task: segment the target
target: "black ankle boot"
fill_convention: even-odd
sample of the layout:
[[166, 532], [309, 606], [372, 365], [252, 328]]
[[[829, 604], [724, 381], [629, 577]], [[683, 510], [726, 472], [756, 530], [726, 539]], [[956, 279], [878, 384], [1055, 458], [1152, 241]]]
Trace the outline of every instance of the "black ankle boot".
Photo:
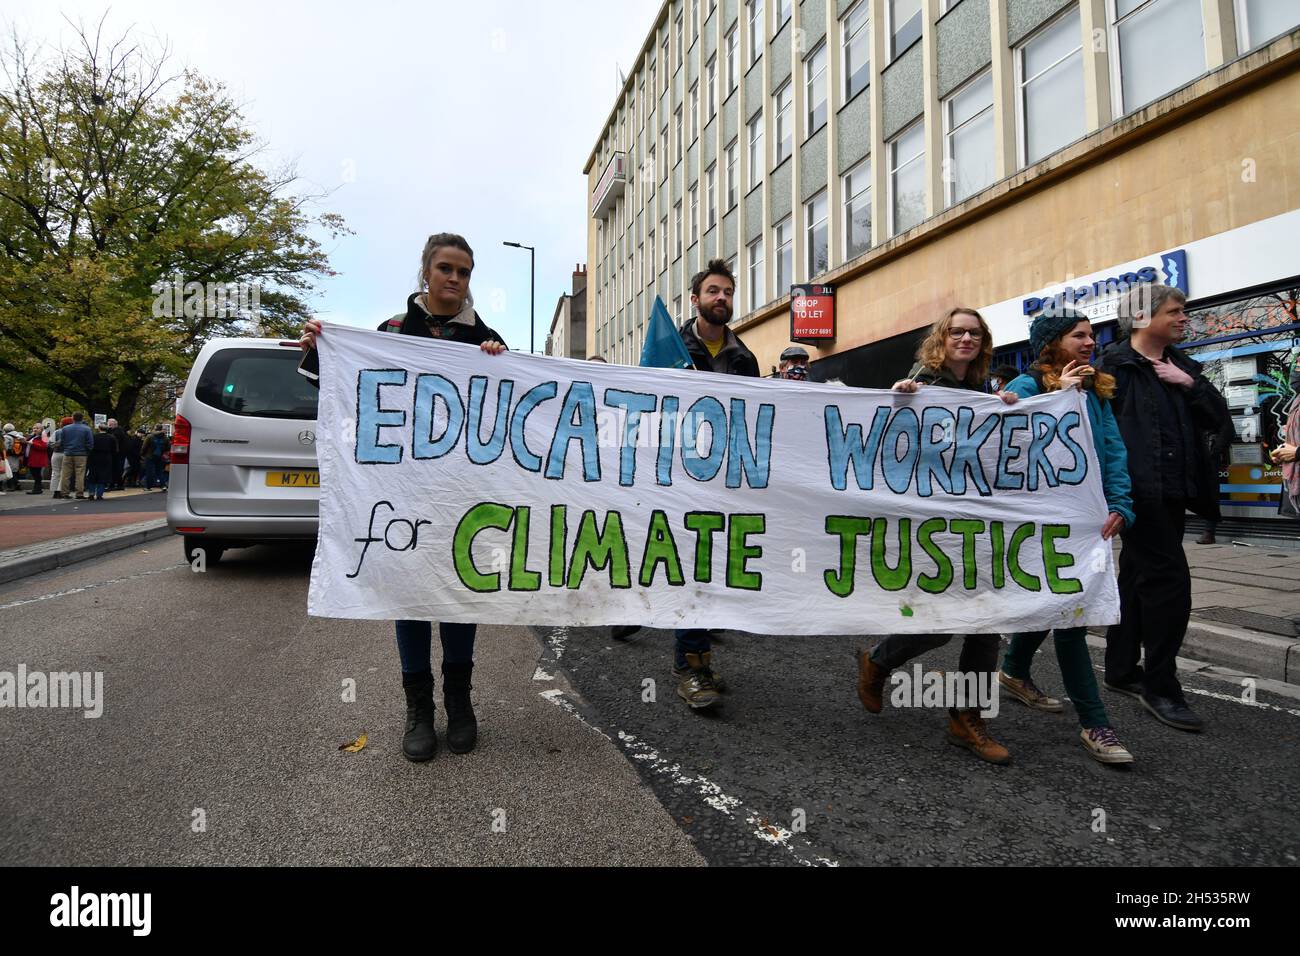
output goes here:
[[403, 673], [403, 687], [407, 701], [407, 716], [405, 733], [402, 739], [402, 750], [405, 757], [414, 762], [423, 762], [431, 760], [437, 755], [438, 743], [434, 719], [436, 709], [433, 697], [434, 680], [431, 673], [411, 674]]
[[470, 697], [473, 663], [449, 664], [444, 662], [442, 666], [444, 681], [444, 704], [447, 715], [447, 740], [449, 751], [458, 754], [469, 753], [474, 749], [477, 737], [477, 724]]

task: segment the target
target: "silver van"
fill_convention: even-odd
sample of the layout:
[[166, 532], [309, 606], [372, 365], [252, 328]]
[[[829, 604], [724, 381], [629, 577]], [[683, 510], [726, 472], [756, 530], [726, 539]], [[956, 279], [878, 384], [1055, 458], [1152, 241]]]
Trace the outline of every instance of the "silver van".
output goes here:
[[207, 563], [216, 563], [226, 549], [273, 541], [316, 539], [318, 528], [319, 474], [315, 448], [318, 390], [296, 370], [303, 355], [297, 343], [266, 339], [217, 339], [206, 343], [195, 362], [178, 405], [172, 444], [167, 506], [169, 528], [183, 536], [186, 559], [192, 561], [196, 548], [203, 548]]

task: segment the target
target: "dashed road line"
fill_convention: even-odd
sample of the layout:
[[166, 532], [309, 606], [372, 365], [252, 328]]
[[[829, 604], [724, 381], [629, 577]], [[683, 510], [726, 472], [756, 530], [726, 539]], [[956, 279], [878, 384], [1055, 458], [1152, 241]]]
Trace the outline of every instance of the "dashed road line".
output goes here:
[[95, 589], [144, 577], [163, 573], [190, 566], [186, 563], [181, 563], [158, 569], [140, 572], [127, 576], [84, 586], [46, 594], [31, 598], [23, 599], [0, 605], [0, 611], [7, 610], [27, 605], [82, 593]]

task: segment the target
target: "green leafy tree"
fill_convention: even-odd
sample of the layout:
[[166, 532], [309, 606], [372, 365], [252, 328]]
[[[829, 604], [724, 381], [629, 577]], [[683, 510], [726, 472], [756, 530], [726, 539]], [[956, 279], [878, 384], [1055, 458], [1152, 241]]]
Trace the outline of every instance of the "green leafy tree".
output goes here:
[[[6, 382], [52, 393], [89, 412], [103, 412], [131, 424], [142, 396], [155, 381], [183, 381], [200, 346], [212, 337], [255, 334], [296, 337], [317, 279], [334, 275], [317, 235], [337, 236], [348, 231], [338, 215], [309, 212], [318, 196], [295, 195], [292, 166], [269, 172], [256, 162], [264, 149], [223, 87], [191, 71], [167, 75], [167, 50], [145, 49], [126, 36], [110, 44], [102, 39], [103, 21], [93, 34], [79, 28], [71, 44], [39, 59], [15, 35], [0, 57], [0, 373]], [[230, 286], [257, 290], [255, 314], [246, 294], [241, 308], [217, 298]]]

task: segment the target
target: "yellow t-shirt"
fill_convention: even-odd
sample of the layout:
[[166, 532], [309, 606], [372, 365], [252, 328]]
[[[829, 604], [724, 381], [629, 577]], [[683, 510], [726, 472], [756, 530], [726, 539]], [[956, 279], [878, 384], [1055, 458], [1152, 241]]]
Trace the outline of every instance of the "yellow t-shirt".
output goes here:
[[710, 353], [711, 357], [716, 358], [725, 345], [725, 335], [714, 341], [703, 340], [706, 347]]

